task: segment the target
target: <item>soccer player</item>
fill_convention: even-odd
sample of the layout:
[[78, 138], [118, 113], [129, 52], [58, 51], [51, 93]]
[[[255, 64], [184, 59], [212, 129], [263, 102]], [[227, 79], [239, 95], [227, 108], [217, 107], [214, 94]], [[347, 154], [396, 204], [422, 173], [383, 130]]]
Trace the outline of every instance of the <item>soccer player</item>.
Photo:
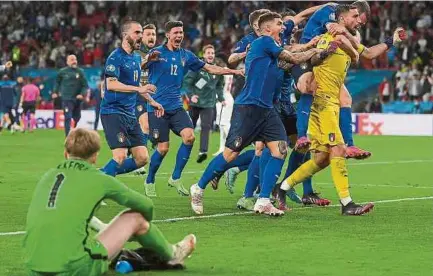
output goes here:
[[[300, 150], [304, 150], [308, 149], [310, 142], [307, 136], [308, 119], [313, 98], [314, 86], [313, 84], [314, 78], [310, 64], [306, 63], [305, 64], [297, 65], [292, 69], [292, 73], [295, 79], [297, 88], [302, 94], [298, 104], [297, 114], [298, 118], [297, 120], [298, 138], [295, 148]], [[302, 44], [306, 43], [314, 37], [330, 31], [334, 34], [343, 31], [343, 27], [335, 23], [335, 10], [338, 4], [328, 4], [315, 12], [307, 22], [300, 40]], [[348, 158], [364, 159], [369, 157], [372, 154], [355, 146], [353, 140], [351, 110], [352, 99], [347, 89], [343, 84], [342, 88], [340, 105], [341, 103], [340, 118], [340, 126], [344, 140], [347, 145], [346, 154]], [[365, 25], [370, 15], [370, 9], [368, 4], [365, 0], [360, 0], [353, 3], [359, 10], [362, 25]]]
[[[331, 166], [331, 171], [334, 183], [339, 195], [342, 208], [342, 213], [346, 215], [361, 215], [370, 211], [375, 206], [371, 203], [363, 205], [355, 204], [352, 200], [350, 195], [345, 155], [345, 146], [339, 125], [340, 99], [340, 90], [343, 85], [351, 60], [357, 62], [359, 58], [358, 52], [344, 36], [339, 35], [334, 38], [328, 31], [320, 40], [317, 47], [320, 49], [325, 49], [334, 47], [337, 50], [332, 54], [319, 65], [313, 67], [317, 88], [314, 98], [308, 128], [312, 140], [311, 149], [315, 154], [313, 159], [306, 162], [301, 166], [282, 183], [280, 192], [288, 190], [329, 165]], [[339, 25], [344, 27], [353, 33], [361, 22], [358, 10], [355, 6], [342, 4], [337, 6], [335, 13], [336, 19]], [[341, 43], [341, 49], [335, 47], [336, 43]], [[312, 63], [314, 64], [315, 57], [312, 57]]]
[[[122, 40], [121, 47], [114, 50], [106, 60], [105, 69], [104, 96], [102, 100], [100, 113], [106, 139], [109, 146], [112, 151], [113, 157], [104, 167], [102, 170], [106, 173], [113, 176], [133, 171], [140, 167], [144, 166], [148, 160], [148, 152], [146, 146], [146, 139], [137, 120], [135, 112], [137, 93], [146, 98], [155, 109], [156, 116], [162, 116], [164, 111], [161, 105], [154, 101], [149, 94], [155, 91], [155, 86], [148, 84], [144, 86], [140, 86], [140, 81], [141, 67], [144, 62], [139, 54], [133, 52], [140, 48], [142, 37], [142, 27], [138, 22], [132, 21], [127, 21], [121, 26]], [[133, 157], [127, 159], [127, 150], [130, 149]]]
[[52, 95], [53, 99], [61, 96], [65, 120], [64, 123], [66, 137], [71, 129], [71, 119], [73, 119], [76, 127], [81, 117], [81, 107], [83, 99], [86, 97], [88, 86], [87, 81], [83, 72], [78, 66], [77, 57], [74, 55], [67, 55], [67, 67], [60, 69], [59, 73], [58, 73]]
[[262, 36], [252, 43], [246, 59], [246, 83], [243, 90], [236, 99], [232, 116], [231, 125], [224, 152], [213, 159], [207, 168], [197, 184], [191, 185], [191, 207], [196, 214], [203, 214], [203, 193], [209, 181], [222, 172], [226, 170], [231, 166], [232, 161], [236, 159], [242, 149], [254, 141], [263, 141], [270, 150], [272, 155], [266, 166], [264, 174], [265, 184], [253, 209], [258, 213], [263, 213], [269, 215], [281, 215], [285, 213], [273, 207], [270, 201], [270, 194], [279, 176], [287, 151], [286, 135], [283, 124], [273, 107], [273, 96], [279, 83], [278, 76], [279, 72], [278, 65], [278, 60], [283, 60], [292, 63], [298, 63], [307, 61], [320, 50], [311, 49], [302, 53], [292, 53], [282, 48], [280, 34], [284, 29], [283, 22], [279, 14], [270, 12], [264, 14], [259, 17], [258, 23]]
[[[151, 158], [148, 175], [146, 181], [145, 189], [148, 196], [156, 196], [155, 185], [155, 175], [169, 149], [169, 134], [170, 130], [182, 138], [182, 143], [177, 153], [176, 162], [173, 173], [168, 181], [169, 187], [175, 187], [178, 193], [185, 196], [189, 195], [188, 190], [183, 187], [181, 180], [181, 174], [189, 158], [195, 138], [194, 135], [192, 122], [188, 114], [182, 107], [181, 88], [184, 75], [190, 70], [195, 72], [203, 70], [210, 74], [219, 75], [232, 74], [243, 75], [243, 70], [238, 70], [226, 69], [218, 66], [206, 63], [191, 52], [180, 47], [184, 37], [183, 24], [181, 21], [170, 21], [165, 24], [165, 29], [167, 41], [166, 43], [151, 50], [149, 54], [159, 54], [159, 60], [148, 62], [149, 74], [149, 82], [157, 87], [154, 97], [164, 107], [165, 115], [159, 118], [152, 113], [149, 113], [149, 123], [151, 136], [158, 144]], [[152, 106], [148, 106], [149, 112], [154, 110]]]
[[[201, 123], [200, 144], [199, 154], [197, 159], [197, 163], [201, 163], [207, 159], [207, 154], [209, 143], [209, 137], [212, 126], [212, 122], [214, 114], [214, 109], [218, 100], [224, 107], [226, 103], [223, 95], [224, 81], [224, 76], [221, 75], [217, 76], [210, 74], [203, 70], [198, 72], [189, 72], [184, 79], [184, 87], [190, 100], [190, 113], [194, 129], [200, 116]], [[205, 45], [203, 48], [203, 60], [209, 64], [215, 64], [215, 49], [213, 45]]]
[[[94, 167], [100, 148], [100, 137], [96, 131], [77, 128], [70, 132], [65, 141], [65, 148], [64, 153], [66, 160], [47, 171], [37, 184], [27, 213], [26, 230], [24, 241], [25, 262], [28, 270], [28, 275], [103, 275], [108, 269], [109, 261], [115, 258], [128, 240], [132, 239], [145, 248], [153, 250], [169, 265], [183, 265], [185, 260], [194, 250], [196, 242], [195, 236], [191, 234], [175, 245], [169, 243], [153, 221], [153, 204], [150, 199], [128, 188], [116, 179], [101, 172]], [[106, 228], [94, 237], [89, 235], [89, 222], [102, 199], [110, 199], [130, 209], [124, 211], [114, 218]]]
[[27, 80], [27, 85], [23, 86], [19, 105], [23, 110], [22, 114], [23, 126], [24, 131], [28, 129], [31, 133], [36, 127], [36, 117], [35, 119], [36, 102], [40, 100], [40, 91], [38, 87], [34, 84], [33, 84], [31, 80]]

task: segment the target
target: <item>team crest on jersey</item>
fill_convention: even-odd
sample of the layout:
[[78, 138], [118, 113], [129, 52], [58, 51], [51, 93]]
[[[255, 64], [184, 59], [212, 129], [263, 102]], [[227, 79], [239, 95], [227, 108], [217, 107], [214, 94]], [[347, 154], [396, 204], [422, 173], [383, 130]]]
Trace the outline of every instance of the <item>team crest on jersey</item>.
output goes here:
[[114, 72], [115, 70], [115, 66], [111, 64], [107, 66], [106, 70], [110, 72]]
[[77, 80], [79, 78], [79, 74], [77, 72], [76, 77]]
[[142, 105], [138, 105], [137, 108], [137, 109], [140, 113], [143, 109], [143, 106]]
[[329, 133], [329, 141], [331, 142], [335, 142], [335, 133]]
[[186, 63], [185, 58], [182, 57], [181, 60], [182, 66], [185, 66], [185, 61]]
[[241, 146], [242, 142], [242, 137], [238, 136], [239, 137], [236, 137], [234, 144], [235, 148], [239, 148]]
[[159, 138], [159, 130], [158, 129], [154, 129], [152, 133], [152, 137], [156, 140], [160, 139]]
[[124, 143], [126, 141], [126, 137], [124, 133], [123, 132], [119, 132], [117, 135], [117, 138], [120, 143]]

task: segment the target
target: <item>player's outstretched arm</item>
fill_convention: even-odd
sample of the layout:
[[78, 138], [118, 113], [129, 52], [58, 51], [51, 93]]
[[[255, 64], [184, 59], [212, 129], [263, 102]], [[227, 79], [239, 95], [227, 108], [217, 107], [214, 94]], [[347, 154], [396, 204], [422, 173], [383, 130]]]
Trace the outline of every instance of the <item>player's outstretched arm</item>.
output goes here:
[[393, 37], [388, 37], [385, 41], [385, 42], [375, 45], [371, 47], [364, 47], [361, 43], [358, 47], [358, 52], [360, 52], [362, 57], [366, 58], [367, 59], [373, 59], [384, 53], [394, 45], [396, 45], [400, 43], [407, 38], [405, 32], [403, 28], [397, 28], [394, 33]]
[[291, 52], [302, 52], [306, 51], [315, 47], [319, 41], [321, 37], [319, 36], [317, 36], [315, 37], [307, 43], [306, 44], [302, 44], [296, 43], [284, 46], [284, 50], [285, 49]]
[[246, 50], [245, 52], [239, 53], [233, 53], [229, 56], [228, 63], [230, 66], [235, 67], [243, 60], [244, 60], [247, 54]]
[[205, 64], [203, 67], [204, 70], [211, 74], [218, 75], [240, 75], [244, 76], [244, 70], [238, 70], [220, 67], [220, 66], [209, 64]]
[[299, 64], [305, 62], [309, 60], [317, 53], [321, 52], [322, 51], [316, 48], [314, 48], [307, 51], [298, 53], [294, 53], [286, 50], [281, 51], [281, 52], [278, 57], [278, 59], [293, 64]]
[[309, 17], [315, 12], [319, 9], [328, 4], [324, 4], [322, 5], [314, 6], [307, 9], [299, 13], [292, 18], [294, 19], [292, 19], [295, 25], [295, 26], [301, 23]]

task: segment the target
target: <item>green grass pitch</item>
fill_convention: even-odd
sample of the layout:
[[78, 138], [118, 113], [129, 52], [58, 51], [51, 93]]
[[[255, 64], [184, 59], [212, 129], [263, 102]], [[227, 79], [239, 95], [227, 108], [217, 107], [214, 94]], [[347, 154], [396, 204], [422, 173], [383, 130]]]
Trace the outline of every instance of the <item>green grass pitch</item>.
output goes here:
[[[180, 140], [172, 135], [171, 150], [161, 166], [157, 179], [156, 217], [159, 225], [170, 241], [175, 242], [188, 233], [195, 233], [198, 239], [197, 250], [187, 262], [187, 270], [180, 272], [147, 272], [135, 275], [335, 275], [433, 275], [433, 137], [356, 137], [357, 144], [373, 151], [373, 157], [365, 161], [349, 161], [349, 173], [352, 197], [358, 202], [377, 201], [374, 211], [363, 217], [341, 217], [339, 207], [306, 207], [291, 205], [294, 209], [281, 218], [274, 218], [249, 214], [238, 214], [235, 204], [242, 193], [246, 174], [242, 174], [238, 180], [234, 195], [229, 195], [222, 182], [218, 191], [207, 188], [204, 200], [205, 215], [226, 214], [221, 216], [209, 217], [171, 222], [163, 221], [171, 218], [194, 217], [190, 207], [189, 198], [178, 196], [175, 191], [167, 187], [167, 179], [174, 166], [175, 156]], [[39, 130], [32, 134], [0, 133], [0, 240], [1, 256], [0, 275], [25, 275], [22, 247], [22, 234], [11, 235], [11, 232], [24, 230], [27, 209], [36, 183], [45, 171], [59, 163], [63, 158], [63, 131], [49, 130]], [[195, 162], [198, 146], [198, 138], [190, 160], [183, 173], [183, 180], [187, 187], [197, 181], [209, 160], [200, 165]], [[315, 189], [332, 200], [334, 205], [338, 203], [329, 170], [325, 170], [314, 177]], [[143, 178], [130, 175], [118, 176], [124, 183], [143, 193]], [[121, 209], [114, 203], [110, 201], [108, 206], [101, 208], [97, 215], [106, 222]], [[102, 167], [110, 157], [110, 152], [104, 141], [97, 165]], [[212, 134], [210, 154], [216, 151], [218, 140], [218, 134]], [[298, 186], [297, 191], [302, 194], [302, 187]]]

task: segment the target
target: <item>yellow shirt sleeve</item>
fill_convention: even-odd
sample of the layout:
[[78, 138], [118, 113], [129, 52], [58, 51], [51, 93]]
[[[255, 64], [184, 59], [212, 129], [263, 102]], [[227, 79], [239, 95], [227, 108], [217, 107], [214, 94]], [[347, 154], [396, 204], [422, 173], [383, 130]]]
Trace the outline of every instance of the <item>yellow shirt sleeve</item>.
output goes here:
[[361, 44], [360, 43], [357, 49], [357, 52], [360, 54], [362, 54], [365, 49], [365, 46]]

